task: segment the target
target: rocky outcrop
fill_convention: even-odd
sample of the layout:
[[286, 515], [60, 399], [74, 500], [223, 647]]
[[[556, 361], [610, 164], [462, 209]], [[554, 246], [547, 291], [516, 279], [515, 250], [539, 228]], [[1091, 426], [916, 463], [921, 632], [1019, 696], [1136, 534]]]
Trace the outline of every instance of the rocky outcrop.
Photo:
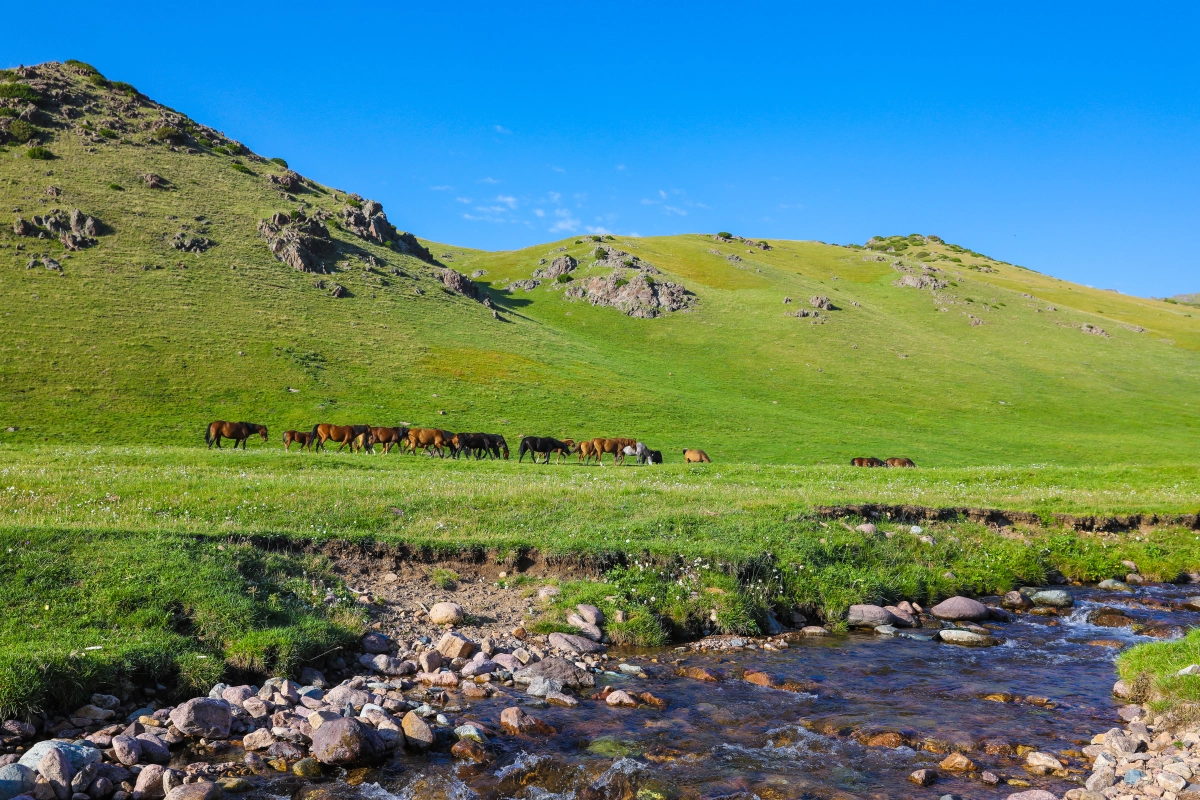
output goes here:
[[440, 277], [443, 283], [448, 289], [471, 299], [478, 300], [480, 296], [478, 287], [475, 283], [464, 275], [452, 269], [446, 268], [442, 270]]
[[178, 231], [168, 243], [173, 249], [196, 254], [201, 254], [215, 246], [216, 242], [206, 237], [192, 235], [186, 231]]
[[324, 262], [323, 256], [331, 247], [328, 230], [320, 220], [308, 217], [300, 211], [293, 214], [278, 212], [269, 219], [259, 220], [258, 233], [266, 240], [268, 247], [277, 259], [302, 272], [323, 273], [330, 271]]
[[549, 280], [556, 280], [561, 276], [568, 275], [577, 268], [578, 262], [571, 255], [564, 255], [556, 258], [546, 267], [540, 268], [533, 273], [533, 278], [537, 278]]
[[383, 210], [382, 205], [376, 201], [363, 199], [357, 195], [349, 195], [354, 204], [348, 205], [342, 209], [341, 223], [352, 234], [384, 246], [394, 246], [401, 252], [431, 263], [435, 262], [429, 250], [420, 244], [413, 234], [400, 231], [391, 224]]
[[607, 306], [619, 309], [628, 316], [640, 318], [654, 318], [666, 313], [689, 309], [696, 299], [680, 285], [665, 281], [655, 281], [646, 274], [640, 272], [627, 279], [624, 270], [615, 270], [607, 276], [596, 276], [569, 288], [565, 294], [566, 298], [586, 300], [595, 306]]
[[282, 176], [268, 175], [268, 182], [288, 192], [295, 192], [305, 188], [305, 180], [297, 173], [291, 170], [287, 170]]

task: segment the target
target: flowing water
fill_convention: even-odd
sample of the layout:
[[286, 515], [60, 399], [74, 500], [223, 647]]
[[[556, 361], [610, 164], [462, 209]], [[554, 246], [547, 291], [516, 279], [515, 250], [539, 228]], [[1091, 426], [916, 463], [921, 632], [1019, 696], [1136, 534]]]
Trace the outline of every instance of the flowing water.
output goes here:
[[[1095, 734], [1122, 723], [1116, 713], [1122, 703], [1111, 695], [1118, 648], [1088, 643], [1104, 639], [1125, 645], [1152, 640], [1124, 628], [1100, 628], [1086, 622], [1088, 612], [1103, 606], [1118, 608], [1141, 622], [1200, 625], [1200, 614], [1179, 608], [1186, 588], [1161, 584], [1126, 593], [1074, 588], [1075, 608], [1060, 618], [1021, 614], [1014, 623], [994, 626], [1002, 646], [972, 649], [926, 641], [862, 634], [791, 640], [789, 649], [777, 652], [755, 649], [702, 653], [673, 650], [610, 652], [647, 668], [648, 678], [605, 675], [597, 684], [653, 693], [668, 702], [665, 710], [614, 708], [586, 699], [575, 709], [541, 707], [512, 688], [528, 712], [556, 726], [557, 736], [537, 738], [493, 737], [496, 761], [486, 766], [468, 765], [443, 752], [399, 755], [383, 768], [323, 788], [318, 793], [383, 800], [518, 798], [537, 800], [631, 797], [647, 800], [677, 796], [703, 798], [934, 798], [950, 792], [968, 798], [1002, 798], [1028, 785], [1063, 794], [1087, 768], [1079, 749]], [[1030, 775], [1015, 752], [1022, 745], [1059, 755], [1068, 765], [1068, 777]], [[497, 729], [500, 710], [515, 703], [512, 696], [474, 703], [454, 720], [476, 719]], [[736, 678], [746, 668], [803, 684], [807, 691], [766, 688]], [[714, 684], [678, 677], [675, 660], [723, 672], [727, 679]], [[954, 750], [964, 753], [976, 766], [965, 773], [948, 773], [937, 764]], [[301, 797], [315, 791], [288, 778], [262, 790]], [[907, 781], [910, 773], [923, 767], [938, 770], [939, 782], [925, 789]], [[1001, 779], [998, 785], [988, 785], [979, 778], [986, 769]]]

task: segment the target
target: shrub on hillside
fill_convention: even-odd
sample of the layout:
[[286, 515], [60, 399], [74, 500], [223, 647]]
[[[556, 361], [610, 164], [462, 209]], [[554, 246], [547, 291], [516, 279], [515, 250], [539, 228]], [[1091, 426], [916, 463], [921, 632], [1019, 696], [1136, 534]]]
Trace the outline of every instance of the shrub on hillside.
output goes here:
[[134, 86], [128, 83], [119, 81], [114, 81], [109, 84], [111, 89], [131, 97], [135, 97], [139, 95], [139, 93]]
[[559, 283], [564, 283], [571, 282], [574, 278], [569, 274], [561, 274], [555, 279]]
[[347, 204], [355, 208], [362, 208], [362, 202], [353, 197], [348, 196], [346, 199]]
[[153, 138], [165, 141], [177, 141], [183, 138], [183, 132], [172, 126], [167, 125], [156, 128], [151, 134]]
[[0, 107], [0, 117], [14, 118], [19, 116], [19, 112], [17, 109], [6, 107]]
[[100, 88], [108, 88], [110, 82], [100, 74], [96, 73], [88, 76], [88, 82]]
[[245, 174], [250, 175], [255, 175], [252, 171], [244, 165], [240, 163], [232, 163], [231, 166], [235, 171]]
[[606, 258], [608, 254], [608, 252], [605, 248], [601, 247], [597, 247], [594, 252], [594, 257], [598, 260], [602, 260]]
[[54, 154], [46, 148], [39, 146], [31, 147], [27, 152], [27, 157], [36, 160], [51, 160], [54, 158]]
[[226, 148], [230, 155], [236, 156], [245, 154], [249, 152], [247, 148], [236, 142], [232, 142], [226, 146]]
[[729, 232], [725, 231], [721, 231], [716, 234], [720, 238], [728, 239], [732, 239], [733, 235]]
[[37, 102], [41, 100], [41, 95], [36, 91], [26, 84], [16, 83], [0, 83], [0, 98], [15, 99], [25, 100], [31, 102]]
[[36, 128], [27, 122], [17, 119], [12, 122], [8, 128], [8, 135], [14, 140], [20, 143], [26, 143], [35, 136], [37, 132]]
[[88, 63], [73, 59], [67, 59], [64, 63], [88, 74], [100, 74], [98, 69]]
[[230, 151], [224, 146], [217, 146], [213, 148], [213, 152], [224, 155], [230, 155]]
[[0, 81], [14, 81], [17, 79], [17, 75], [14, 71], [5, 69], [0, 69]]
[[276, 157], [270, 159], [270, 163], [271, 162], [281, 166], [286, 169], [288, 168], [288, 162], [282, 158]]
[[101, 128], [98, 132], [100, 136], [110, 139], [118, 139], [119, 135], [116, 131], [106, 128]]
[[124, 189], [121, 185], [114, 183], [110, 183], [108, 187], [110, 190], [117, 191], [124, 191]]

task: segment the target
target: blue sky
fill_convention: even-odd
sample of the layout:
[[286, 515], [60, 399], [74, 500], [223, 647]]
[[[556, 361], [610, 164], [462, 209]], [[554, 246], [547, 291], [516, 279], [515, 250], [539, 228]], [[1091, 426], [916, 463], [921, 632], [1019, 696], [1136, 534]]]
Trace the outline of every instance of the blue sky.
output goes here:
[[1195, 4], [768, 3], [321, 4], [243, 4], [237, 7], [126, 3], [106, 8], [69, 2], [56, 5], [51, 24], [37, 5], [10, 5], [3, 14], [22, 34], [0, 43], [0, 61], [10, 65], [76, 57], [268, 155], [285, 157], [295, 169], [323, 182], [378, 199], [398, 226], [437, 241], [491, 249], [513, 248], [592, 231], [652, 235], [724, 229], [747, 236], [859, 243], [876, 234], [934, 233], [989, 255], [1093, 286], [1155, 296], [1200, 290], [1200, 79], [1200, 15]]

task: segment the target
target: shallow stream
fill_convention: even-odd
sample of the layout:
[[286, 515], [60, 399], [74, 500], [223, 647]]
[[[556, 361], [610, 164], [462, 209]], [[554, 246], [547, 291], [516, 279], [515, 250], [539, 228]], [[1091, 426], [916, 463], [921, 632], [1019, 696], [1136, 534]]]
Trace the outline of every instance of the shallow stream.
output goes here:
[[[491, 746], [498, 759], [485, 767], [460, 761], [442, 749], [428, 754], [400, 753], [383, 768], [357, 773], [316, 790], [322, 794], [378, 800], [433, 798], [513, 797], [535, 800], [635, 797], [646, 800], [675, 796], [706, 798], [934, 798], [951, 792], [966, 798], [1002, 798], [1029, 785], [1062, 794], [1087, 767], [1079, 750], [1094, 734], [1118, 725], [1121, 702], [1112, 696], [1117, 648], [1149, 639], [1126, 628], [1097, 627], [1085, 621], [1090, 610], [1113, 607], [1142, 622], [1200, 626], [1200, 613], [1180, 609], [1179, 601], [1195, 592], [1195, 587], [1139, 586], [1133, 594], [1074, 587], [1075, 607], [1057, 618], [1020, 614], [1014, 623], [993, 625], [1003, 645], [971, 649], [941, 643], [863, 633], [821, 638], [792, 638], [786, 650], [745, 649], [719, 652], [610, 651], [611, 663], [626, 658], [647, 670], [644, 678], [607, 674], [596, 684], [652, 693], [667, 702], [666, 710], [615, 708], [585, 698], [575, 710], [543, 705], [511, 688], [508, 696], [479, 701], [450, 718], [455, 722], [477, 720], [498, 731], [499, 712], [519, 698], [526, 711], [556, 727], [557, 736], [536, 738], [494, 736]], [[1023, 745], [1057, 755], [1068, 764], [1068, 777], [1030, 775], [1016, 751]], [[767, 688], [738, 679], [743, 669], [759, 670], [809, 688], [809, 692]], [[265, 784], [259, 793], [300, 798], [315, 790], [296, 777]], [[726, 679], [712, 684], [677, 676], [678, 662], [722, 672]], [[937, 766], [953, 750], [964, 753], [976, 767], [963, 773], [950, 773]], [[935, 785], [923, 788], [908, 781], [910, 772], [930, 767], [941, 775]], [[984, 770], [1001, 779], [994, 786], [980, 780]]]

